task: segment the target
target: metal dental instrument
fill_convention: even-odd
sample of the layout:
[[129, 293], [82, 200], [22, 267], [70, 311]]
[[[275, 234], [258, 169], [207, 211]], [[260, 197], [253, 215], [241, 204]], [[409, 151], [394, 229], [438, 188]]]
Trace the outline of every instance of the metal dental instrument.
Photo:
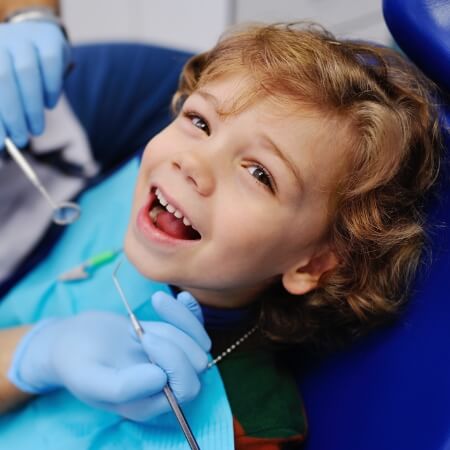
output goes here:
[[59, 225], [67, 225], [76, 221], [79, 217], [81, 213], [80, 207], [76, 204], [72, 202], [62, 202], [58, 204], [53, 200], [39, 179], [36, 173], [28, 162], [24, 157], [10, 138], [6, 137], [4, 141], [6, 150], [18, 165], [25, 175], [38, 190], [50, 205], [53, 210], [52, 221]]
[[[163, 389], [163, 391], [173, 411], [180, 426], [189, 445], [192, 450], [200, 450], [200, 449], [187, 421], [171, 389], [167, 383]], [[112, 277], [116, 288], [124, 304], [132, 324], [134, 331], [140, 340], [144, 334], [144, 329], [133, 312], [119, 283], [117, 276], [118, 269], [120, 268], [122, 261], [121, 259], [114, 269]], [[150, 362], [152, 363], [151, 359], [149, 358]]]

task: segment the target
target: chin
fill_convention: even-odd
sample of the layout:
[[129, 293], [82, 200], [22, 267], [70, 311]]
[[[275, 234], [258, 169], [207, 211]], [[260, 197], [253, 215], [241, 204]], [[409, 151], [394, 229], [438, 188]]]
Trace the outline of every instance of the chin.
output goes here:
[[140, 274], [151, 280], [158, 282], [170, 284], [172, 281], [166, 271], [162, 271], [159, 262], [154, 260], [154, 256], [148, 254], [139, 242], [137, 242], [134, 236], [132, 230], [129, 229], [125, 237], [124, 246], [124, 252], [127, 258]]
[[[146, 258], [145, 252], [140, 244], [136, 240], [131, 229], [129, 228], [126, 234], [124, 244], [124, 252], [127, 258], [132, 264], [140, 273], [148, 278], [154, 279], [154, 277], [148, 273], [148, 258]], [[144, 263], [147, 261], [147, 264]]]

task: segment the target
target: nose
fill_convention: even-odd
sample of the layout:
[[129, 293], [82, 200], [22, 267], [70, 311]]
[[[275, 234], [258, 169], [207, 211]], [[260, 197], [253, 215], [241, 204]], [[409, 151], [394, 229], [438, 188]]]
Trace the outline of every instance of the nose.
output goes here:
[[214, 191], [215, 185], [215, 180], [212, 168], [209, 161], [207, 161], [197, 151], [184, 151], [173, 155], [172, 166], [175, 170], [180, 172], [182, 176], [186, 179], [188, 183], [192, 185], [198, 193], [204, 196], [208, 196]]

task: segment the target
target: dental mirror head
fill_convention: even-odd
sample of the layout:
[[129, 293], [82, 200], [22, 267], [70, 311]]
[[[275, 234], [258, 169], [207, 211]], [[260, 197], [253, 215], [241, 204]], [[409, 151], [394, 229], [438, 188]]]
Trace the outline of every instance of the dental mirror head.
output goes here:
[[37, 174], [29, 163], [21, 153], [12, 140], [8, 137], [6, 137], [4, 142], [6, 150], [32, 184], [33, 184], [46, 200], [53, 210], [52, 221], [59, 225], [68, 225], [76, 221], [79, 217], [81, 213], [80, 207], [76, 204], [72, 202], [64, 202], [57, 204], [55, 202], [39, 179]]
[[54, 207], [52, 218], [53, 222], [59, 225], [67, 225], [71, 224], [76, 221], [79, 217], [81, 213], [80, 207], [76, 204], [72, 202], [63, 202]]

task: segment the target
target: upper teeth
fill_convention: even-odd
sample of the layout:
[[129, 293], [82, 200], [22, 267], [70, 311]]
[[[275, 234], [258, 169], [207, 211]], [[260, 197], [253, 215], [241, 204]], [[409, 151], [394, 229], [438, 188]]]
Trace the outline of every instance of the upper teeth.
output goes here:
[[173, 214], [176, 218], [180, 219], [182, 218], [184, 225], [189, 226], [191, 226], [191, 224], [187, 218], [183, 216], [183, 214], [167, 201], [161, 191], [160, 191], [158, 187], [155, 192], [155, 194], [157, 198], [161, 205], [165, 207], [165, 208], [168, 212]]

